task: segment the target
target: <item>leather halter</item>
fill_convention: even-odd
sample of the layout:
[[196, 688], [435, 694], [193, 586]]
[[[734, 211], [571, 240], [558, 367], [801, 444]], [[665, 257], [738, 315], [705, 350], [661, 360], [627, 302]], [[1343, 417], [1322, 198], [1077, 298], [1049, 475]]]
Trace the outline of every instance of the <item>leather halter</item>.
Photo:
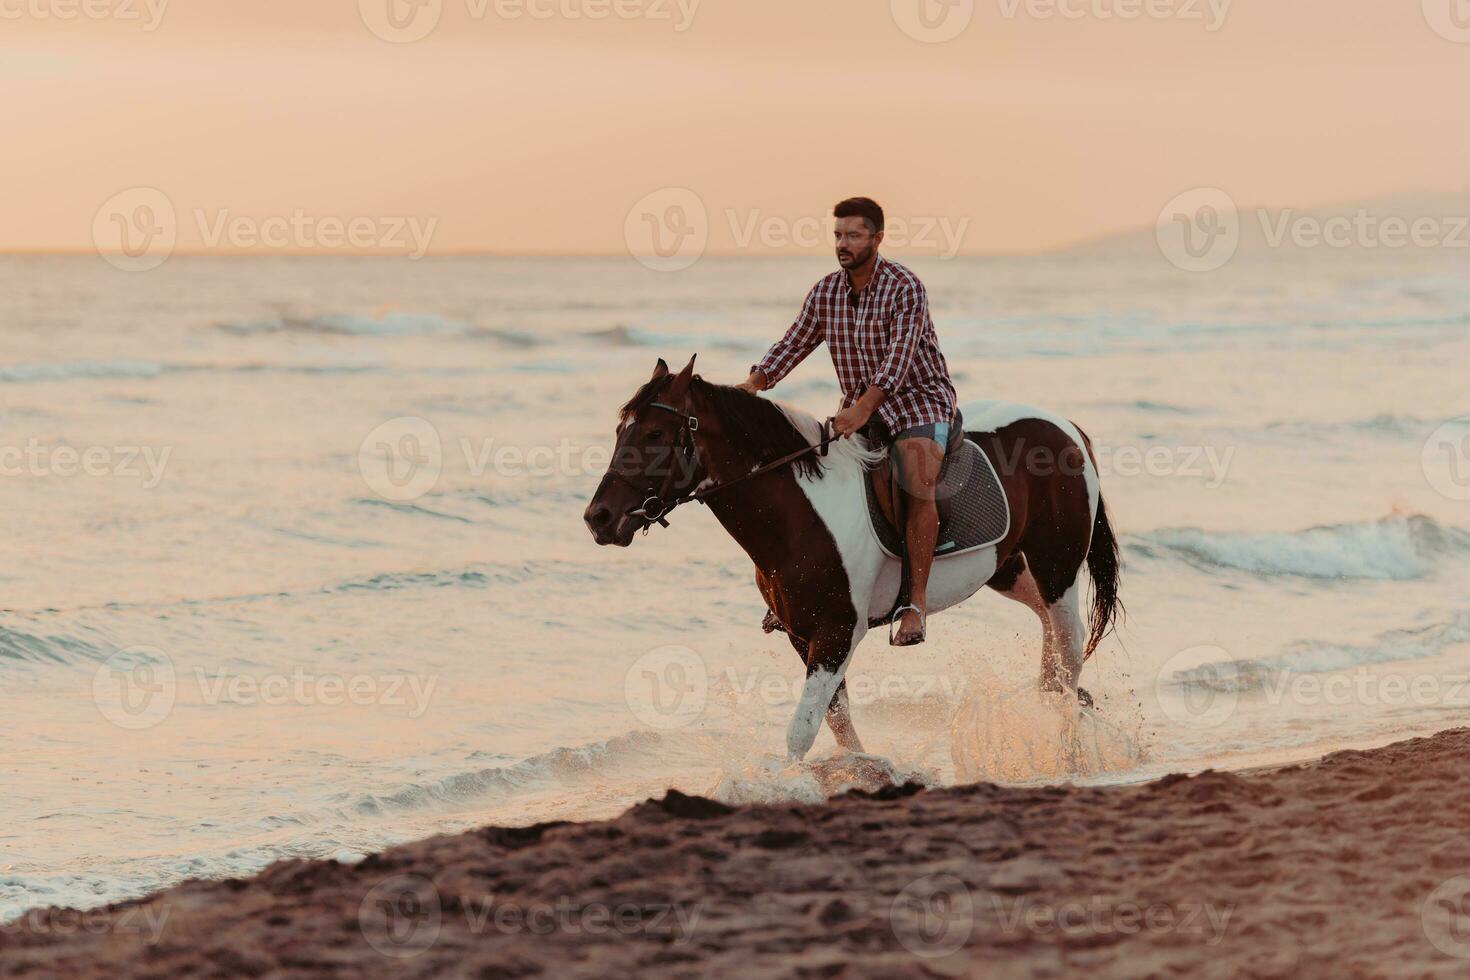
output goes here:
[[[629, 511], [629, 515], [641, 518], [644, 522], [642, 529], [645, 535], [654, 523], [669, 527], [667, 516], [678, 507], [691, 501], [704, 502], [705, 498], [733, 486], [789, 464], [809, 454], [816, 453], [825, 457], [831, 444], [839, 437], [830, 431], [830, 419], [822, 424], [823, 439], [818, 443], [793, 452], [727, 482], [714, 484], [703, 489], [689, 489], [669, 501], [665, 499], [664, 494], [679, 491], [677, 487], [667, 486], [660, 491], [650, 487], [646, 491], [648, 495], [639, 508]], [[700, 427], [698, 416], [684, 414], [680, 409], [662, 402], [651, 402], [650, 406], [668, 411], [681, 418], [679, 449], [687, 466], [682, 468], [685, 472], [692, 471], [696, 453], [693, 435]], [[639, 486], [632, 478], [616, 472], [615, 477], [638, 490]], [[671, 480], [677, 477], [677, 468], [671, 475]]]

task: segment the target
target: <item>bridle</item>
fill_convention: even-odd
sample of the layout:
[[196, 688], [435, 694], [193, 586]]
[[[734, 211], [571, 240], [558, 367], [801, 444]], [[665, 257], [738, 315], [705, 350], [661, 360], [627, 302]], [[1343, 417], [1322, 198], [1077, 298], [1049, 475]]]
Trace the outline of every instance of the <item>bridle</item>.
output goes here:
[[[697, 484], [680, 492], [679, 487], [670, 485], [657, 489], [650, 486], [645, 490], [633, 478], [615, 470], [613, 474], [617, 479], [648, 495], [639, 508], [627, 513], [644, 521], [642, 531], [646, 534], [654, 523], [669, 527], [668, 516], [678, 507], [692, 501], [704, 502], [707, 497], [786, 465], [813, 453], [826, 457], [830, 444], [840, 437], [830, 431], [830, 419], [822, 424], [823, 439], [818, 443], [790, 453], [727, 482], [714, 484], [698, 490]], [[677, 480], [679, 472], [693, 472], [697, 454], [693, 436], [700, 428], [699, 418], [664, 402], [652, 402], [649, 407], [668, 411], [679, 417], [680, 422], [675, 451], [681, 453], [684, 466], [671, 468], [670, 481]], [[665, 499], [667, 494], [680, 493], [672, 499]]]

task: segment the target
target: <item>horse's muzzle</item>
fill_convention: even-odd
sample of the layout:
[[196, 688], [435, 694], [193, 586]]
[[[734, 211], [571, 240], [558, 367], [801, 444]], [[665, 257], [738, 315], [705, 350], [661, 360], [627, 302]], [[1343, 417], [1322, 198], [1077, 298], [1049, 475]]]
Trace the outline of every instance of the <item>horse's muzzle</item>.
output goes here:
[[595, 502], [589, 506], [584, 514], [584, 521], [592, 534], [597, 544], [625, 547], [630, 545], [640, 524], [640, 520], [629, 515], [616, 516], [608, 505]]

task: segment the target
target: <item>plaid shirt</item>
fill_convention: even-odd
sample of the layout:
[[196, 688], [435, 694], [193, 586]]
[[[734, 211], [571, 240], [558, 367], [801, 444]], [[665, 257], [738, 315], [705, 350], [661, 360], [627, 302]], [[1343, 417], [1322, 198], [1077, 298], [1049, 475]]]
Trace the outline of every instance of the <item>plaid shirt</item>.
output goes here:
[[796, 321], [755, 367], [766, 376], [768, 388], [786, 376], [823, 341], [827, 342], [843, 395], [842, 408], [850, 407], [871, 385], [881, 388], [888, 394], [876, 413], [894, 435], [912, 427], [953, 420], [957, 400], [930, 316], [925, 289], [917, 277], [906, 267], [878, 256], [870, 281], [858, 295], [856, 308], [850, 303], [847, 273], [839, 270], [821, 279], [810, 292]]

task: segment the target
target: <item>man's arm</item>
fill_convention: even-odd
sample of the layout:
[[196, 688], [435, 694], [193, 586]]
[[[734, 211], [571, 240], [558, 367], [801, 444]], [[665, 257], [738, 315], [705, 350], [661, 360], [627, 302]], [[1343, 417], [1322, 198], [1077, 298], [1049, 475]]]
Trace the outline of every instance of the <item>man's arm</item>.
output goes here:
[[876, 410], [887, 398], [888, 392], [877, 386], [870, 386], [852, 405], [838, 413], [833, 419], [833, 429], [838, 436], [846, 436], [858, 431], [866, 424]]
[[781, 340], [772, 346], [760, 362], [753, 366], [747, 379], [738, 386], [752, 393], [773, 387], [811, 353], [824, 339], [821, 327], [816, 287], [809, 293], [797, 318]]

